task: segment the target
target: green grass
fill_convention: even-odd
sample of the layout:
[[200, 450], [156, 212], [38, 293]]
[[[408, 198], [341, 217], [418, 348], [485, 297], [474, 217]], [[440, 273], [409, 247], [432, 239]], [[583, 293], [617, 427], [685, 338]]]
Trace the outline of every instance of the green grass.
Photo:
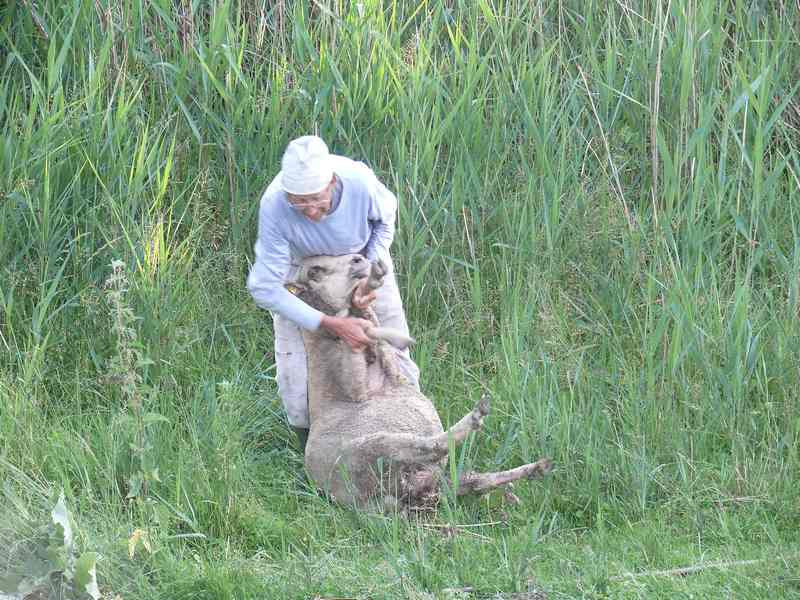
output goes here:
[[[554, 598], [800, 597], [800, 420], [796, 410], [800, 370], [800, 8], [791, 2], [693, 0], [655, 3], [493, 0], [434, 2], [217, 2], [149, 0], [12, 2], [0, 8], [0, 541], [0, 571], [43, 522], [62, 487], [74, 515], [80, 549], [100, 551], [100, 588], [124, 598], [448, 598], [447, 588], [472, 588], [460, 597], [485, 598], [526, 590], [532, 580]], [[316, 130], [336, 152], [367, 161], [401, 200], [394, 250], [424, 388], [447, 423], [459, 418], [486, 389], [495, 399], [487, 427], [453, 456], [458, 468], [496, 469], [550, 455], [558, 468], [546, 481], [516, 486], [523, 505], [504, 508], [496, 497], [442, 505], [430, 520], [364, 516], [330, 505], [307, 487], [277, 398], [269, 316], [255, 307], [244, 286], [256, 230], [257, 202], [290, 138]], [[762, 561], [680, 577], [628, 575], [720, 561]], [[140, 543], [131, 559], [127, 542], [138, 528], [147, 534], [150, 551]]]

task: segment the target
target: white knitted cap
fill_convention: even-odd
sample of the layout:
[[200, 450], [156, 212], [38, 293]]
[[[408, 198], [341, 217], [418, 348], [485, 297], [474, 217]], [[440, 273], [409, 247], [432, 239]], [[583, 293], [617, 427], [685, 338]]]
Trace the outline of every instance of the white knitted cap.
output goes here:
[[332, 163], [328, 148], [324, 141], [316, 136], [303, 136], [290, 142], [287, 147], [282, 159], [282, 167], [281, 184], [285, 192], [295, 195], [305, 195], [314, 194], [324, 189], [331, 182], [333, 175]]

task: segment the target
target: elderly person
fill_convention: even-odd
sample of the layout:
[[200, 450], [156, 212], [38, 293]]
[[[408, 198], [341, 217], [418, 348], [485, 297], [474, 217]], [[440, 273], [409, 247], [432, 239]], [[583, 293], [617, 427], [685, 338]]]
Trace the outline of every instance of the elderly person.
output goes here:
[[[310, 427], [307, 396], [307, 363], [301, 328], [314, 331], [321, 327], [345, 341], [353, 351], [362, 351], [370, 341], [363, 329], [368, 323], [361, 319], [325, 315], [290, 293], [284, 286], [296, 273], [299, 260], [308, 256], [359, 253], [371, 261], [382, 260], [389, 269], [382, 286], [375, 291], [368, 290], [366, 283], [354, 293], [353, 302], [361, 309], [371, 304], [381, 324], [409, 333], [389, 251], [394, 237], [397, 200], [365, 164], [330, 153], [323, 140], [315, 136], [304, 136], [289, 142], [282, 159], [281, 170], [268, 186], [260, 201], [258, 236], [255, 246], [255, 260], [248, 277], [247, 286], [257, 305], [272, 312], [273, 318], [278, 389], [290, 424], [297, 435], [300, 448], [304, 449]], [[399, 363], [405, 376], [418, 388], [419, 370], [406, 351], [399, 354]]]

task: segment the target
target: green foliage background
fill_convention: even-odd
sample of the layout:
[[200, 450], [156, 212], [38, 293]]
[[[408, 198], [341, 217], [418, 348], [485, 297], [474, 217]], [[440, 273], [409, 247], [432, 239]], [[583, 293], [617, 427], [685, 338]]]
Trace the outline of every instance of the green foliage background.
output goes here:
[[[0, 508], [0, 568], [15, 562], [62, 486], [75, 509], [80, 544], [104, 554], [97, 568], [105, 588], [128, 598], [449, 597], [444, 588], [473, 588], [472, 598], [542, 587], [554, 597], [800, 596], [797, 566], [800, 316], [800, 6], [790, 1], [579, 2], [570, 0], [417, 2], [126, 0], [9, 1], [0, 10], [0, 461], [4, 500]], [[500, 469], [547, 454], [559, 467], [547, 481], [517, 487], [522, 507], [501, 507], [493, 496], [463, 505], [445, 499], [436, 516], [420, 521], [357, 515], [329, 505], [306, 485], [276, 396], [269, 317], [253, 305], [244, 285], [252, 255], [258, 198], [275, 171], [289, 138], [319, 132], [336, 152], [367, 161], [401, 200], [394, 251], [425, 389], [448, 422], [462, 415], [486, 389], [495, 399], [487, 429], [452, 457], [454, 468]], [[613, 577], [713, 559], [764, 559], [757, 568], [706, 571], [690, 579]]]

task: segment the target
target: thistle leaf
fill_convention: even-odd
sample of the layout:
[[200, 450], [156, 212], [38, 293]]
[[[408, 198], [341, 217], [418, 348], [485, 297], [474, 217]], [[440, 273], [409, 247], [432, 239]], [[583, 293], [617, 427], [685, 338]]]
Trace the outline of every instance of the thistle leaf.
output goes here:
[[78, 591], [87, 593], [93, 600], [98, 600], [101, 596], [97, 582], [96, 575], [96, 563], [100, 556], [97, 552], [85, 552], [80, 556], [76, 562], [74, 579], [75, 587]]
[[131, 499], [135, 498], [139, 496], [141, 492], [143, 483], [143, 478], [141, 473], [135, 473], [129, 478], [128, 483], [129, 490], [126, 498]]
[[66, 507], [63, 489], [60, 494], [59, 499], [51, 514], [52, 518], [54, 524], [61, 527], [63, 534], [63, 547], [69, 551], [72, 547], [73, 541], [72, 530], [69, 519], [69, 514]]
[[136, 549], [140, 541], [148, 553], [152, 553], [152, 547], [150, 541], [148, 532], [145, 530], [135, 529], [128, 541], [128, 547], [130, 560], [134, 558]]

